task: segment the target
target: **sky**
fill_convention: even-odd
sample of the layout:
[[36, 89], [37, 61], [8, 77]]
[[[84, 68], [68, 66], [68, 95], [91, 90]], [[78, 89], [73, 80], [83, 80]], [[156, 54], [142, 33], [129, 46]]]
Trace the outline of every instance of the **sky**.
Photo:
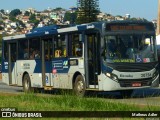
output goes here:
[[[99, 7], [102, 12], [111, 14], [115, 16], [118, 15], [125, 16], [125, 14], [130, 14], [132, 18], [133, 17], [137, 17], [144, 18], [148, 20], [152, 20], [157, 19], [158, 11], [158, 0], [99, 0]], [[0, 0], [0, 9], [8, 10], [19, 9], [26, 9], [31, 7], [36, 9], [37, 10], [43, 10], [48, 8], [48, 7], [52, 8], [61, 7], [67, 9], [68, 9], [73, 6], [77, 7], [77, 0]]]

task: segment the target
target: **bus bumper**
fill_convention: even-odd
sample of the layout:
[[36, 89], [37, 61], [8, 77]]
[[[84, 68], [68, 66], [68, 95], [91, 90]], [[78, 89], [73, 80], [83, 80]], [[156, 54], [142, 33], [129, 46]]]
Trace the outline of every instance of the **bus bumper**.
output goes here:
[[159, 87], [159, 75], [153, 80], [150, 86], [146, 86], [134, 87], [121, 87], [119, 82], [118, 84], [118, 82], [113, 80], [109, 78], [104, 75], [103, 76], [104, 79], [103, 80], [99, 80], [99, 90], [102, 91], [113, 91], [122, 90], [137, 89], [146, 88]]

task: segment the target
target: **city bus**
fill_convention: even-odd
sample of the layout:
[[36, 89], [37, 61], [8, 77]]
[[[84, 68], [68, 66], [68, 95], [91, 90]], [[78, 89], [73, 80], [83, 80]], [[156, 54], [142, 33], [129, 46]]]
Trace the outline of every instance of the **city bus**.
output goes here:
[[2, 62], [2, 79], [4, 83], [13, 86], [23, 86], [24, 92], [30, 92], [38, 88], [46, 90], [67, 89], [72, 90], [77, 95], [84, 96], [87, 91], [118, 91], [123, 95], [131, 95], [134, 89], [155, 87], [159, 87], [158, 58], [157, 59], [156, 41], [154, 25], [150, 22], [142, 21], [112, 21], [108, 22], [97, 22], [66, 27], [55, 25], [36, 28], [26, 34], [3, 37]]

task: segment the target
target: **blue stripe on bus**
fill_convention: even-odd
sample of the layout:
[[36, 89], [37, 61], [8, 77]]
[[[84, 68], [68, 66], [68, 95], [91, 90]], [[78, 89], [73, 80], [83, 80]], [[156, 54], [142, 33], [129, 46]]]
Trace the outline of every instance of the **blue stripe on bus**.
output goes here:
[[45, 70], [46, 73], [51, 73], [52, 71], [52, 62], [50, 61], [45, 61], [46, 72]]
[[47, 26], [33, 29], [32, 31], [26, 34], [26, 37], [31, 37], [42, 36], [52, 34], [57, 34], [58, 33], [57, 29], [60, 27], [56, 25], [50, 25], [52, 26]]
[[[9, 71], [9, 66], [7, 60], [6, 62], [2, 62], [2, 73], [8, 73]], [[12, 62], [11, 65], [11, 71], [12, 73], [15, 66], [15, 62]]]
[[[68, 73], [70, 67], [68, 63], [68, 58], [60, 58], [58, 59], [53, 60], [51, 61], [45, 61], [45, 68], [46, 66], [45, 72], [48, 73], [52, 73], [52, 70], [55, 69], [56, 69], [57, 73]], [[40, 60], [35, 60], [36, 64], [35, 66], [34, 73], [42, 73], [42, 61]]]
[[36, 64], [35, 66], [34, 73], [42, 73], [42, 61], [40, 60], [35, 60]]
[[85, 25], [81, 26], [77, 26], [79, 32], [80, 31], [88, 29], [87, 28], [87, 26]]
[[[35, 60], [36, 64], [35, 66], [34, 73], [42, 73], [42, 61], [40, 60]], [[52, 71], [52, 62], [50, 61], [45, 61], [45, 68], [46, 66], [45, 72], [47, 73], [51, 73]]]
[[6, 61], [2, 61], [2, 73], [8, 73], [8, 62]]
[[58, 59], [54, 59], [52, 62], [52, 71], [54, 68], [57, 72], [58, 73], [68, 73], [70, 68], [68, 60], [68, 58], [56, 58]]
[[30, 37], [43, 36], [51, 34], [57, 34], [58, 33], [57, 30], [52, 30], [54, 31], [43, 31], [30, 33], [26, 34], [26, 37]]

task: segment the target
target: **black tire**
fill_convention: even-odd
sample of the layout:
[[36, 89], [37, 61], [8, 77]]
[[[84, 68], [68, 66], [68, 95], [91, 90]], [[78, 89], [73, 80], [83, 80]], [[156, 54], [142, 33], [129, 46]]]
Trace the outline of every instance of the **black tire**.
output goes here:
[[30, 78], [28, 74], [25, 74], [23, 78], [23, 91], [27, 93], [32, 92], [34, 92], [33, 88], [31, 88], [31, 83]]
[[86, 90], [86, 86], [83, 78], [82, 75], [78, 75], [75, 80], [73, 88], [74, 94], [78, 96], [83, 97], [85, 94]]
[[132, 96], [133, 90], [123, 90], [125, 91], [120, 91], [122, 97], [124, 98], [128, 98]]

